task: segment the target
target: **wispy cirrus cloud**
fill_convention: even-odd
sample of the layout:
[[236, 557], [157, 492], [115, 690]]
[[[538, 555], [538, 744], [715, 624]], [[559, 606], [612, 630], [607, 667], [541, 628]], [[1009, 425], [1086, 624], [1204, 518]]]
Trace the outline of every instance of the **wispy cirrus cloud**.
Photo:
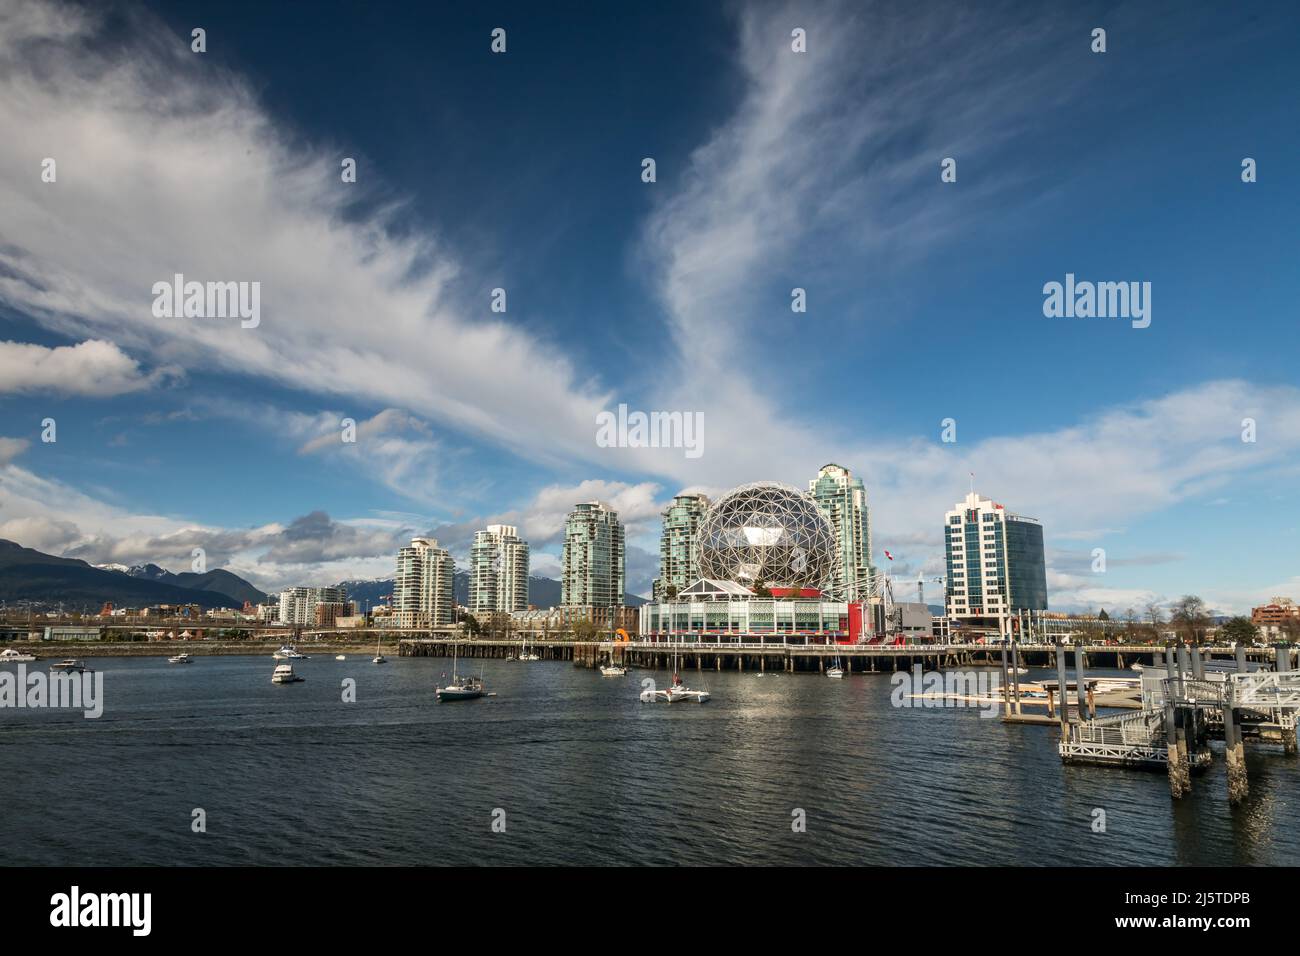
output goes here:
[[[107, 42], [106, 20], [96, 8], [29, 0], [5, 5], [0, 18], [0, 130], [24, 130], [23, 136], [0, 136], [0, 301], [65, 336], [111, 339], [119, 364], [127, 353], [181, 368], [221, 370], [316, 394], [336, 394], [429, 417], [451, 429], [538, 460], [557, 461], [594, 456], [594, 414], [608, 404], [560, 350], [517, 325], [487, 314], [484, 304], [459, 301], [450, 287], [463, 265], [432, 226], [394, 228], [402, 208], [340, 178], [340, 159], [355, 148], [305, 142], [265, 110], [246, 82], [190, 53], [188, 41], [143, 10], [119, 11], [130, 22]], [[152, 285], [179, 273], [197, 281], [261, 281], [262, 322], [256, 329], [214, 318], [163, 318], [152, 315]], [[46, 156], [57, 161], [57, 182], [42, 182], [40, 172]]]

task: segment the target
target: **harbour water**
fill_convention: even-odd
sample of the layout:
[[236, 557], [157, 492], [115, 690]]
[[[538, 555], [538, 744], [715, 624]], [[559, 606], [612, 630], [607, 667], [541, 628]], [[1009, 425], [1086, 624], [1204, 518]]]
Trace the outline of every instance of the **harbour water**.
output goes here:
[[[667, 686], [668, 672], [638, 671], [617, 679], [561, 662], [469, 661], [497, 697], [440, 705], [431, 691], [452, 670], [449, 659], [396, 659], [379, 667], [360, 656], [294, 662], [305, 683], [273, 686], [270, 657], [210, 657], [181, 666], [158, 659], [87, 659], [104, 677], [104, 716], [90, 721], [76, 711], [0, 709], [0, 865], [253, 864], [735, 864], [1296, 865], [1300, 858], [1300, 765], [1277, 752], [1248, 754], [1251, 793], [1243, 807], [1228, 810], [1222, 758], [1195, 780], [1191, 798], [1173, 803], [1163, 774], [1061, 765], [1054, 728], [1005, 725], [975, 709], [893, 708], [888, 674], [855, 674], [839, 682], [812, 674], [684, 673], [688, 684], [712, 691], [709, 704], [644, 704], [637, 699], [643, 677]], [[355, 678], [356, 702], [342, 702], [344, 678]], [[192, 832], [195, 808], [205, 811], [206, 833]], [[806, 833], [792, 830], [795, 810], [806, 812]], [[1094, 832], [1097, 808], [1105, 811], [1105, 831]]]

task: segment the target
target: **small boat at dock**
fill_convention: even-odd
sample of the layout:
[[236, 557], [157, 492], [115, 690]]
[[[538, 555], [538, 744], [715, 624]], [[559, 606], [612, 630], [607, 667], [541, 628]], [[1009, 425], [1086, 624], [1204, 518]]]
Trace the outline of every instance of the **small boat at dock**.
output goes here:
[[12, 648], [6, 648], [4, 651], [0, 651], [0, 664], [9, 663], [26, 663], [35, 662], [37, 659], [34, 655], [18, 651]]

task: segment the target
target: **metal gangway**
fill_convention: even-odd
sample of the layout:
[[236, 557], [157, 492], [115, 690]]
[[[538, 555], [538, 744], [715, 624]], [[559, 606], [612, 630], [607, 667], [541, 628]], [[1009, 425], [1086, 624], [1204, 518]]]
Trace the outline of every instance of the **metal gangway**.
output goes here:
[[[1185, 714], [1178, 732], [1181, 760], [1188, 769], [1207, 766], [1212, 759], [1208, 747], [1198, 746], [1210, 729], [1223, 730], [1229, 753], [1230, 771], [1239, 773], [1241, 782], [1235, 793], [1245, 795], [1244, 766], [1240, 759], [1241, 730], [1244, 725], [1279, 736], [1288, 755], [1295, 753], [1297, 719], [1300, 714], [1300, 671], [1266, 671], [1205, 674], [1193, 677], [1180, 667], [1174, 677], [1165, 673], [1143, 674], [1140, 711], [1075, 721], [1064, 727], [1059, 749], [1063, 761], [1111, 765], [1159, 767], [1169, 765], [1169, 737], [1175, 714]], [[1191, 745], [1183, 738], [1186, 729]]]

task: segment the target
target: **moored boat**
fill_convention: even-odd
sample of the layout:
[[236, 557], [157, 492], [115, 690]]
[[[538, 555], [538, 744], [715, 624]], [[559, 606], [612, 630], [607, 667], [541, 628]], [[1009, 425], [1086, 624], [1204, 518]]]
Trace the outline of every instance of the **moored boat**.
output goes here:
[[0, 651], [0, 664], [7, 663], [24, 663], [35, 662], [37, 659], [34, 655], [16, 650], [12, 648], [6, 648], [4, 651]]
[[278, 664], [275, 669], [271, 681], [277, 684], [284, 684], [304, 681], [304, 678], [296, 674], [291, 664]]

